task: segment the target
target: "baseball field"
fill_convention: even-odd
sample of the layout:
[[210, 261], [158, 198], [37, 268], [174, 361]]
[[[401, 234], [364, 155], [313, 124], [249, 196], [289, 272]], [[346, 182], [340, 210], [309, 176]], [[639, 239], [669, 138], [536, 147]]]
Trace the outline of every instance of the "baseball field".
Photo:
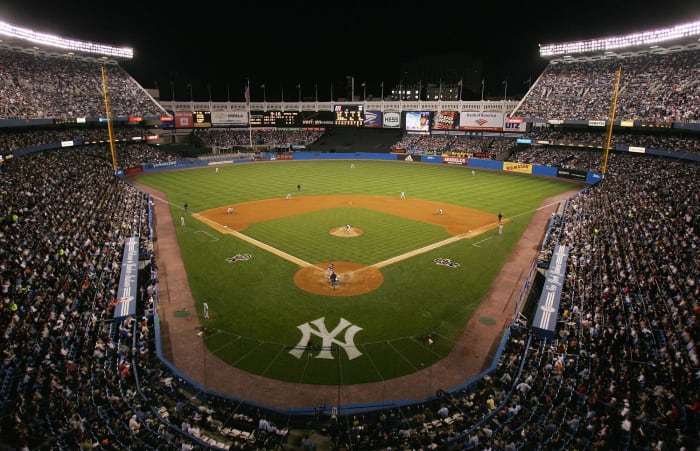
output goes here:
[[[565, 181], [486, 171], [472, 172], [460, 166], [365, 160], [318, 161], [260, 162], [161, 172], [142, 175], [132, 181], [152, 193], [156, 209], [157, 244], [165, 246], [167, 230], [174, 230], [179, 257], [158, 261], [160, 290], [171, 292], [171, 298], [163, 297], [159, 310], [165, 355], [179, 367], [184, 352], [196, 367], [194, 378], [211, 387], [226, 368], [236, 368], [225, 391], [250, 399], [252, 390], [271, 381], [286, 382], [285, 390], [337, 387], [339, 398], [354, 386], [377, 383], [387, 386], [407, 375], [429, 371], [450, 354], [535, 214], [542, 209], [543, 201], [580, 188]], [[502, 315], [477, 318], [498, 338], [513, 314], [512, 294], [504, 302]], [[474, 371], [468, 364], [455, 361], [450, 369], [469, 378]], [[167, 339], [176, 331], [187, 334], [187, 341]], [[340, 284], [331, 286], [329, 272], [336, 272]], [[186, 275], [177, 283], [178, 259]], [[503, 215], [503, 228], [499, 234], [498, 213]], [[484, 359], [493, 350], [477, 349]], [[532, 247], [528, 258], [531, 263], [538, 249]], [[205, 301], [208, 306], [209, 319], [202, 316]], [[433, 380], [427, 380], [428, 392], [435, 389]], [[157, 213], [165, 206], [169, 215]]]

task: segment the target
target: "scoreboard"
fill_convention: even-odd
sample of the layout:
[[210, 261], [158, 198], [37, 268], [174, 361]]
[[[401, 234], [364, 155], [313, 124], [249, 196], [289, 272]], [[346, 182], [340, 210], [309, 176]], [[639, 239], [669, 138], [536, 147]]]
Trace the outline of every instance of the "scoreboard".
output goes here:
[[345, 126], [363, 126], [364, 122], [363, 105], [342, 105], [338, 104], [333, 107], [335, 115], [334, 125]]
[[295, 111], [251, 111], [249, 118], [251, 127], [292, 127], [315, 126], [326, 126], [330, 125], [343, 126], [354, 126], [359, 127], [364, 125], [364, 114], [362, 105], [334, 105], [333, 111], [305, 111], [301, 112]]
[[297, 127], [302, 125], [302, 117], [301, 113], [292, 111], [288, 112], [276, 111], [251, 111], [250, 116], [250, 127]]

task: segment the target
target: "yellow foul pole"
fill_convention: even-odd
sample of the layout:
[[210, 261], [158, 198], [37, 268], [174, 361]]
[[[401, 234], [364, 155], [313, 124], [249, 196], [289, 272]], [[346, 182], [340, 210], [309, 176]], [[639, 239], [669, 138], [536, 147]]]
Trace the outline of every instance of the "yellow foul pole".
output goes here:
[[113, 170], [115, 171], [118, 169], [116, 159], [116, 152], [114, 140], [114, 136], [108, 91], [107, 74], [104, 64], [101, 68], [102, 78], [102, 86], [108, 130], [109, 141], [112, 160]]
[[613, 95], [613, 99], [610, 111], [610, 115], [608, 121], [608, 126], [606, 142], [604, 153], [604, 159], [602, 168], [601, 172], [603, 176], [606, 174], [608, 158], [611, 145], [612, 136], [614, 120], [615, 120], [616, 106], [618, 96], [621, 77], [621, 66], [616, 72], [615, 82]]

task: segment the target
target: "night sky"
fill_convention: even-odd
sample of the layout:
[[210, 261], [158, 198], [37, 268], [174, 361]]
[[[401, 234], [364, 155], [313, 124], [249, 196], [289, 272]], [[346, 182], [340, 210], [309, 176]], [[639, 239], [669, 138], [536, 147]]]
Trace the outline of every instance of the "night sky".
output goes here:
[[299, 84], [305, 97], [312, 96], [317, 85], [321, 101], [334, 84], [337, 97], [349, 74], [354, 76], [356, 93], [364, 81], [368, 91], [378, 96], [382, 80], [387, 88], [398, 83], [401, 77], [401, 64], [426, 55], [469, 54], [482, 59], [487, 91], [502, 92], [501, 80], [507, 79], [515, 86], [530, 77], [534, 80], [548, 63], [538, 55], [538, 45], [630, 33], [700, 20], [700, 4], [696, 1], [577, 2], [516, 2], [412, 2], [290, 2], [291, 6], [276, 7], [274, 1], [228, 2], [218, 10], [213, 2], [190, 2], [188, 6], [179, 6], [174, 2], [157, 2], [155, 7], [136, 2], [125, 2], [122, 8], [119, 2], [72, 1], [68, 2], [3, 0], [0, 4], [0, 20], [18, 26], [71, 38], [134, 48], [135, 59], [120, 64], [146, 88], [159, 87], [163, 99], [168, 101], [174, 88], [177, 100], [190, 100], [190, 83], [195, 100], [220, 100], [243, 101], [243, 88], [250, 79], [252, 100], [262, 100], [262, 84], [269, 98], [279, 97], [283, 89], [287, 100], [296, 101]]

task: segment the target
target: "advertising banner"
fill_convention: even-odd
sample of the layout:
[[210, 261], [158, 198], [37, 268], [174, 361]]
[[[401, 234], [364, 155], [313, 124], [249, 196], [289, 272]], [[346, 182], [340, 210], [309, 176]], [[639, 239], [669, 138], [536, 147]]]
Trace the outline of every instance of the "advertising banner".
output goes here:
[[382, 128], [383, 124], [383, 115], [381, 111], [377, 111], [371, 110], [373, 111], [366, 111], [364, 115], [364, 127], [375, 128]]
[[457, 129], [459, 126], [459, 119], [460, 119], [458, 111], [440, 111], [434, 116], [433, 123], [433, 129]]
[[499, 131], [503, 131], [504, 125], [504, 113], [488, 112], [472, 112], [466, 111], [464, 112], [460, 112], [459, 124], [459, 128], [463, 130]]
[[383, 128], [392, 128], [397, 129], [401, 127], [401, 112], [384, 111], [382, 122]]
[[231, 126], [248, 127], [248, 111], [213, 111], [211, 114], [211, 122], [213, 126]]
[[181, 129], [182, 128], [193, 128], [193, 122], [194, 124], [193, 115], [193, 111], [175, 111], [175, 128]]
[[503, 171], [508, 172], [514, 172], [532, 174], [532, 164], [516, 162], [503, 162]]

